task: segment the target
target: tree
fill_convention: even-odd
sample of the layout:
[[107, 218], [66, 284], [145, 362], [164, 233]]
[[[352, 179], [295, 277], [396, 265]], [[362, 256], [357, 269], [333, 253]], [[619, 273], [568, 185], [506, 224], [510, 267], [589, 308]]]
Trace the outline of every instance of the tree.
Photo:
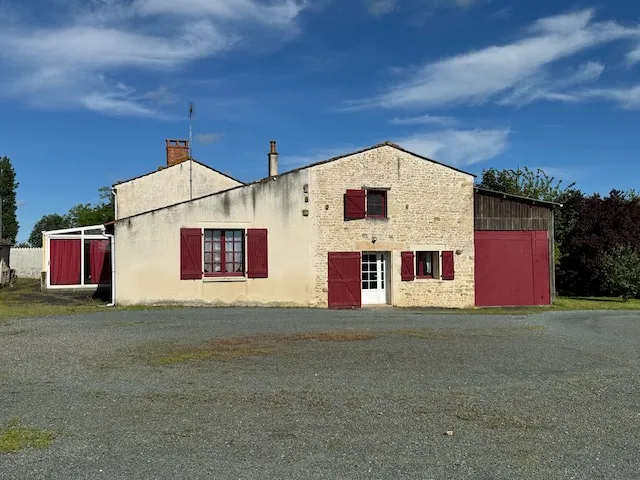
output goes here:
[[16, 215], [17, 206], [16, 203], [16, 193], [18, 185], [16, 181], [15, 172], [9, 158], [5, 156], [0, 158], [0, 208], [1, 214], [0, 222], [2, 229], [0, 240], [5, 239], [15, 244], [19, 226]]
[[67, 216], [63, 216], [56, 214], [50, 214], [42, 217], [33, 227], [29, 240], [29, 244], [33, 247], [42, 247], [42, 232], [45, 231], [65, 229], [71, 226], [69, 218]]
[[603, 271], [603, 253], [613, 251], [618, 245], [637, 245], [640, 237], [640, 201], [634, 199], [624, 192], [612, 190], [607, 197], [575, 195], [567, 197], [562, 209], [556, 211], [563, 216], [562, 222], [563, 226], [561, 250], [563, 255], [557, 273], [558, 290], [563, 293], [577, 295], [604, 295], [610, 293], [610, 288], [606, 286]]
[[604, 280], [604, 286], [610, 294], [621, 296], [625, 301], [631, 298], [637, 297], [640, 292], [640, 252], [629, 245], [619, 245], [604, 253], [601, 260]]
[[560, 202], [567, 193], [573, 189], [575, 183], [572, 183], [566, 187], [562, 186], [563, 181], [548, 175], [544, 170], [540, 169], [533, 171], [526, 167], [524, 169], [518, 168], [517, 170], [509, 169], [500, 170], [493, 168], [487, 169], [483, 171], [479, 186], [485, 188], [510, 194], [528, 197], [543, 201]]
[[67, 215], [70, 223], [70, 227], [79, 227], [95, 225], [100, 225], [114, 220], [114, 208], [112, 195], [110, 187], [101, 187], [99, 190], [99, 201], [96, 205], [88, 204], [79, 204], [71, 208]]

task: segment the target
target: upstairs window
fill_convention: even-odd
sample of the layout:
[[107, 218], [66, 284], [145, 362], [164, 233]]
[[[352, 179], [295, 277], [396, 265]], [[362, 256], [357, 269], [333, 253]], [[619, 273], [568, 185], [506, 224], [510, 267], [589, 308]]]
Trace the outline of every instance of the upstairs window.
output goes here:
[[367, 190], [367, 203], [366, 216], [374, 218], [385, 218], [387, 215], [387, 192], [382, 190]]
[[244, 275], [244, 230], [212, 230], [208, 229], [204, 231], [204, 272], [206, 276], [214, 276], [218, 275], [231, 276], [237, 276]]

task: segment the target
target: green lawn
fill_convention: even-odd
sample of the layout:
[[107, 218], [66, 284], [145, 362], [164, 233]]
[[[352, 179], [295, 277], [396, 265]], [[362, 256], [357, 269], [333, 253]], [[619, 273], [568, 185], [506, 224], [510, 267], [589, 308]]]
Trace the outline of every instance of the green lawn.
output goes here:
[[499, 314], [526, 314], [539, 313], [549, 311], [569, 311], [592, 310], [640, 310], [640, 300], [634, 299], [626, 301], [626, 302], [619, 298], [599, 297], [557, 297], [553, 305], [544, 307], [503, 307], [481, 308], [473, 310], [474, 313]]

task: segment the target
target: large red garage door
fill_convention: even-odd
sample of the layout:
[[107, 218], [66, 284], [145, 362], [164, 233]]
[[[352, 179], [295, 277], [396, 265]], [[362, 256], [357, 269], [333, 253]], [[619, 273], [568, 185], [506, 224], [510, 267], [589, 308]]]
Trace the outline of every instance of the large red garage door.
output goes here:
[[502, 306], [545, 305], [550, 304], [549, 247], [547, 231], [475, 231], [475, 293], [477, 306]]
[[359, 252], [329, 252], [328, 257], [328, 304], [330, 308], [357, 308], [361, 307], [361, 257]]

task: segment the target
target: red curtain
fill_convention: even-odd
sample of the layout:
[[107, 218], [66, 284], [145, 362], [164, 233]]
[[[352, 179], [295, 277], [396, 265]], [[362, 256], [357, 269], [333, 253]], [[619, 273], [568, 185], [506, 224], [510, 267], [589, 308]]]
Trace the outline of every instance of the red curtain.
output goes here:
[[109, 249], [110, 240], [90, 240], [89, 243], [90, 250], [89, 254], [90, 262], [90, 266], [91, 284], [111, 284], [111, 253]]
[[80, 285], [81, 263], [81, 240], [70, 239], [50, 240], [50, 279], [52, 285]]

